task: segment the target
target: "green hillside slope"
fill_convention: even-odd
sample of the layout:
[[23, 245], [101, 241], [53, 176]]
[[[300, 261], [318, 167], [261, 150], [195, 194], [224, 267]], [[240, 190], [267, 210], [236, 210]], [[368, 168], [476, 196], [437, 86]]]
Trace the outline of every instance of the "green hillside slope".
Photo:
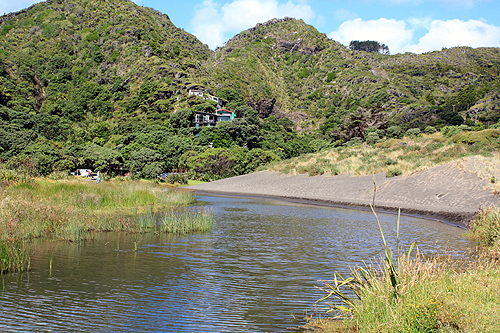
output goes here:
[[171, 110], [169, 98], [185, 88], [186, 78], [208, 58], [212, 51], [193, 36], [174, 26], [167, 16], [151, 9], [140, 7], [129, 1], [70, 0], [66, 1], [54, 0], [40, 3], [20, 12], [1, 17], [0, 68], [0, 103], [16, 111], [33, 112], [48, 115], [58, 115], [72, 121], [78, 121], [93, 117], [104, 119], [115, 117], [125, 117], [140, 113], [165, 112]]
[[[271, 161], [290, 158], [350, 142], [359, 142], [371, 135], [370, 140], [410, 129], [462, 124], [466, 119], [470, 128], [483, 129], [499, 120], [499, 92], [500, 48], [454, 48], [420, 55], [408, 54], [389, 55], [352, 51], [301, 21], [289, 18], [272, 20], [240, 33], [214, 52], [192, 35], [174, 26], [168, 16], [125, 0], [48, 0], [21, 11], [0, 16], [0, 167], [29, 169], [32, 174], [47, 175], [54, 171], [86, 168], [120, 174], [130, 171], [151, 179], [163, 172], [182, 169], [197, 178], [212, 179], [250, 172]], [[229, 109], [236, 111], [236, 120], [202, 128], [194, 127], [195, 111], [213, 110], [215, 104], [187, 93], [193, 87], [224, 99]]]
[[499, 116], [498, 109], [500, 50], [496, 48], [454, 48], [420, 55], [412, 54], [385, 55], [374, 53], [351, 51], [300, 20], [286, 18], [279, 20], [272, 20], [241, 33], [229, 41], [210, 58], [205, 68], [211, 86], [222, 85], [235, 89], [263, 116], [272, 115], [289, 117], [306, 128], [314, 129], [319, 128], [335, 137], [344, 139], [362, 135], [368, 126], [387, 127], [393, 124], [398, 124], [408, 128], [457, 123], [457, 112], [464, 118], [474, 116], [488, 122], [496, 122]]

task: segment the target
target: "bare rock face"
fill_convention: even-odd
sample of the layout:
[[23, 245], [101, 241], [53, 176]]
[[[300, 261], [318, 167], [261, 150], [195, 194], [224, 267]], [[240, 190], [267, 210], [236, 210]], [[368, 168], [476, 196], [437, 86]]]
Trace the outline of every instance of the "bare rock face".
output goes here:
[[273, 112], [276, 99], [274, 98], [270, 99], [266, 98], [265, 99], [257, 100], [258, 101], [252, 100], [247, 102], [247, 104], [258, 112], [259, 117], [263, 119], [269, 117]]

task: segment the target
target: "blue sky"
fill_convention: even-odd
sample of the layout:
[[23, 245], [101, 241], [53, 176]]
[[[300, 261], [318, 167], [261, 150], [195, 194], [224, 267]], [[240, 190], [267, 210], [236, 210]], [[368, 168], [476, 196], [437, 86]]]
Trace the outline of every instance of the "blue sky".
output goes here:
[[[237, 33], [273, 18], [288, 16], [302, 19], [330, 37], [346, 45], [352, 40], [376, 40], [389, 46], [391, 53], [400, 53], [409, 52], [420, 53], [437, 50], [446, 47], [462, 46], [481, 47], [485, 46], [500, 47], [500, 0], [307, 0], [156, 0], [133, 0], [139, 5], [153, 8], [169, 16], [175, 25], [195, 35], [212, 49], [223, 44]], [[30, 0], [0, 0], [0, 14], [18, 10], [37, 2]]]

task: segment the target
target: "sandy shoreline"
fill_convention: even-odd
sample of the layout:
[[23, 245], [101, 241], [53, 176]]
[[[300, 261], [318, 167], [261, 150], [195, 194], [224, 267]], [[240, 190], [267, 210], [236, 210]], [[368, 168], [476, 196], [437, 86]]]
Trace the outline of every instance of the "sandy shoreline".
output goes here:
[[[326, 204], [345, 207], [358, 207], [367, 208], [373, 201], [378, 210], [389, 211], [397, 211], [400, 207], [402, 214], [415, 215], [436, 219], [464, 227], [481, 207], [493, 205], [500, 206], [500, 196], [495, 196], [487, 180], [479, 178], [476, 174], [461, 170], [455, 162], [445, 165], [403, 176], [388, 178], [383, 174], [378, 174], [373, 176], [325, 175], [310, 177], [306, 175], [284, 175], [277, 172], [263, 171], [187, 187], [198, 193], [277, 198], [319, 204]], [[374, 187], [376, 188], [374, 200]]]

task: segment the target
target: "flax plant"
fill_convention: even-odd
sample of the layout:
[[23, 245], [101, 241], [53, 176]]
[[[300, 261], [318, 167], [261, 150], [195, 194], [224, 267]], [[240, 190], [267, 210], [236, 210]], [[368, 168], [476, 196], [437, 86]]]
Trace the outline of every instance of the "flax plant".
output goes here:
[[382, 280], [386, 282], [391, 289], [391, 299], [397, 299], [399, 294], [400, 281], [401, 271], [409, 266], [409, 262], [412, 251], [415, 245], [414, 241], [407, 253], [401, 254], [399, 247], [399, 235], [400, 213], [398, 211], [397, 228], [397, 265], [393, 259], [393, 254], [386, 241], [383, 230], [377, 215], [371, 204], [370, 206], [375, 216], [384, 245], [384, 257], [382, 262], [377, 269], [365, 263], [361, 266], [351, 267], [351, 276], [345, 278], [337, 272], [332, 283], [327, 281], [323, 281], [327, 287], [327, 295], [317, 302], [322, 302], [333, 297], [334, 299], [339, 300], [341, 304], [330, 303], [327, 312], [339, 311], [342, 315], [351, 314], [355, 309], [355, 305], [353, 295], [358, 301], [362, 299], [363, 290], [369, 288], [381, 288], [384, 286], [374, 282], [378, 281], [379, 275], [382, 274]]
[[[398, 217], [397, 253], [392, 253], [385, 240], [384, 234], [377, 219], [384, 244], [384, 255], [380, 261], [351, 268], [351, 275], [347, 277], [336, 274], [333, 281], [324, 281], [326, 296], [319, 301], [336, 300], [325, 309], [339, 320], [311, 320], [307, 327], [319, 328], [319, 332], [408, 332], [412, 333], [431, 332], [448, 332], [452, 333], [465, 332], [500, 332], [500, 266], [497, 260], [487, 252], [465, 254], [461, 257], [449, 254], [438, 254], [431, 257], [418, 252], [410, 258], [414, 244], [406, 251], [401, 251], [399, 244], [399, 219]], [[484, 211], [474, 223], [480, 224], [488, 230], [498, 225], [498, 211]], [[492, 231], [483, 238], [491, 244], [491, 239], [496, 239], [496, 232]], [[397, 255], [397, 260], [392, 258]]]

